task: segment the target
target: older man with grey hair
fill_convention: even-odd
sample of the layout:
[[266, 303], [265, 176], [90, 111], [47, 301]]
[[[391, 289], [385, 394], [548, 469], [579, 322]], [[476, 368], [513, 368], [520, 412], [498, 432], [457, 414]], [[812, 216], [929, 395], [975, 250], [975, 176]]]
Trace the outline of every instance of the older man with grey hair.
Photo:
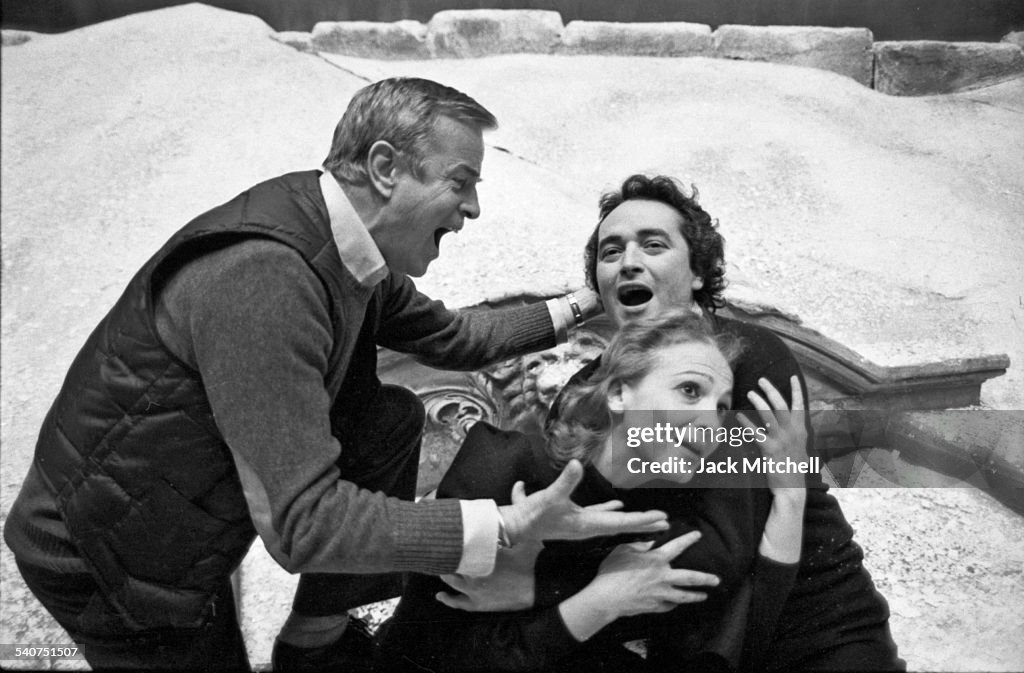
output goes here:
[[493, 569], [497, 546], [528, 540], [663, 529], [661, 512], [625, 514], [606, 506], [579, 509], [568, 498], [582, 471], [572, 464], [552, 487], [499, 508], [494, 501], [441, 500], [413, 503], [424, 409], [410, 390], [381, 384], [376, 375], [377, 345], [409, 353], [437, 367], [467, 369], [554, 344], [568, 329], [599, 309], [595, 294], [587, 292], [503, 311], [455, 312], [419, 293], [410, 277], [422, 275], [439, 253], [441, 239], [481, 213], [476, 191], [484, 153], [482, 132], [497, 125], [493, 115], [465, 94], [425, 79], [389, 79], [358, 91], [338, 125], [324, 170], [291, 173], [263, 182], [186, 224], [144, 265], [84, 345], [42, 427], [33, 463], [4, 531], [26, 583], [78, 644], [93, 668], [246, 668], [248, 664], [228, 580], [258, 533], [277, 563], [302, 576], [292, 613], [277, 640], [275, 668], [317, 670], [337, 664], [361, 646], [345, 610], [395, 593], [397, 571], [485, 575]]

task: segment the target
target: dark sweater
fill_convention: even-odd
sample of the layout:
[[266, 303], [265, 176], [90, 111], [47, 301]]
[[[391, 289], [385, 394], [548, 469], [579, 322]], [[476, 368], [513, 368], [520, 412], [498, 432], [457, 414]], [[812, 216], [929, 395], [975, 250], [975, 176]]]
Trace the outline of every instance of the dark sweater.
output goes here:
[[[746, 668], [784, 671], [834, 667], [858, 670], [899, 670], [903, 667], [888, 629], [889, 608], [862, 564], [863, 554], [839, 505], [818, 474], [809, 474], [806, 483], [808, 490], [805, 511], [802, 550], [799, 571], [787, 598], [774, 606], [763, 592], [753, 592], [749, 623], [757, 628], [748, 634], [756, 640], [745, 643]], [[761, 392], [758, 381], [762, 377], [772, 382], [786, 400], [791, 400], [790, 377], [797, 374], [806, 397], [807, 387], [797, 361], [779, 337], [766, 328], [738, 320], [715, 316], [711, 318], [716, 330], [740, 338], [744, 352], [734, 365], [733, 408], [741, 411], [754, 409], [746, 396], [749, 391]], [[543, 551], [537, 561], [537, 601], [549, 601], [575, 593], [583, 585], [571, 583], [559, 570], [558, 561]], [[598, 366], [596, 360], [573, 376], [573, 381], [584, 379]], [[809, 414], [806, 419], [810, 447], [814, 446]], [[551, 413], [557, 413], [557, 399]]]
[[[771, 500], [761, 491], [741, 488], [665, 488], [615, 489], [590, 465], [572, 499], [582, 506], [621, 498], [627, 510], [663, 509], [670, 515], [671, 529], [654, 537], [657, 545], [692, 530], [702, 530], [702, 540], [675, 559], [673, 566], [716, 573], [723, 580], [704, 603], [682, 605], [665, 615], [649, 615], [619, 620], [585, 643], [578, 643], [563, 625], [557, 605], [566, 595], [557, 591], [538, 598], [535, 609], [516, 613], [471, 613], [445, 608], [433, 596], [447, 587], [436, 578], [413, 574], [384, 639], [385, 655], [439, 671], [528, 671], [565, 670], [566, 666], [590, 668], [598, 662], [618, 661], [625, 655], [621, 643], [641, 638], [650, 639], [650, 661], [656, 667], [707, 656], [738, 666], [745, 643], [765, 643], [768, 637], [745, 633], [755, 575], [766, 606], [781, 604], [795, 573], [795, 565], [781, 565], [756, 556], [756, 551]], [[438, 489], [438, 497], [492, 498], [506, 503], [514, 481], [523, 480], [530, 491], [544, 487], [557, 477], [540, 437], [498, 430], [484, 423], [475, 424]], [[595, 576], [600, 563], [618, 544], [643, 538], [636, 536], [620, 536], [573, 542], [548, 542], [543, 552], [563, 585], [582, 588]], [[770, 628], [774, 617], [759, 613], [757, 629]]]

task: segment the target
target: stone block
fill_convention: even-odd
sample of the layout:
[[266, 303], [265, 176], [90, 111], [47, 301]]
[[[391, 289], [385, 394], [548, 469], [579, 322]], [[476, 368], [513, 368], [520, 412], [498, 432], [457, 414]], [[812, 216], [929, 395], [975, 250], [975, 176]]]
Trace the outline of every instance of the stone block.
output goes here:
[[1017, 31], [1009, 33], [1002, 38], [1000, 42], [1006, 42], [1017, 45], [1019, 47], [1024, 48], [1024, 31]]
[[271, 38], [281, 43], [303, 52], [311, 52], [315, 51], [312, 45], [312, 36], [310, 32], [294, 31], [281, 31], [276, 33], [271, 34]]
[[654, 56], [665, 57], [710, 55], [712, 46], [710, 25], [679, 22], [649, 23], [621, 23], [594, 21], [572, 21], [565, 27], [559, 53], [566, 54], [601, 54], [631, 56]]
[[2, 47], [15, 46], [23, 44], [29, 41], [39, 33], [28, 31], [5, 29], [0, 32], [2, 35]]
[[319, 22], [315, 24], [312, 33], [312, 46], [314, 50], [357, 57], [384, 59], [420, 59], [429, 57], [425, 42], [427, 27], [422, 23], [411, 20], [404, 20], [391, 23], [358, 21], [346, 22]]
[[871, 86], [872, 70], [872, 32], [866, 28], [843, 28], [788, 26], [757, 26], [723, 25], [714, 32], [712, 38], [714, 55], [721, 58], [762, 61], [809, 67], [827, 70], [851, 77], [856, 81], [867, 86]]
[[447, 10], [435, 14], [429, 22], [426, 41], [431, 54], [438, 58], [467, 58], [498, 54], [519, 53], [553, 53], [559, 45], [564, 26], [559, 12], [540, 10]]
[[912, 96], [950, 93], [984, 87], [1024, 74], [1024, 53], [1019, 46], [1009, 43], [914, 41], [890, 41], [874, 43], [875, 63], [874, 85], [877, 90], [886, 94]]

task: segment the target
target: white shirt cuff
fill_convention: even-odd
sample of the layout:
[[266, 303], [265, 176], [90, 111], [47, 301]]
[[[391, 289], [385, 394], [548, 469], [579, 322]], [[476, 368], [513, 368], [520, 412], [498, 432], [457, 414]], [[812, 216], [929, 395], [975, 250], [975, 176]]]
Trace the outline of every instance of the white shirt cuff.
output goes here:
[[492, 500], [460, 500], [463, 525], [463, 554], [456, 573], [469, 576], [486, 576], [494, 571], [498, 545], [499, 525], [499, 515], [496, 503]]
[[557, 297], [545, 301], [554, 327], [556, 338], [556, 343], [565, 343], [568, 339], [568, 331], [570, 327], [575, 325], [575, 321], [572, 315], [571, 309], [564, 297]]

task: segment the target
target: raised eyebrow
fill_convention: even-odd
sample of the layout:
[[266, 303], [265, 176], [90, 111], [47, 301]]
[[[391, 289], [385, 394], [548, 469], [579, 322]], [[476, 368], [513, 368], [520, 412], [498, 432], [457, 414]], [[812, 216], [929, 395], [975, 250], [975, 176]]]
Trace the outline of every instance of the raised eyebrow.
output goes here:
[[650, 228], [646, 229], [642, 229], [637, 232], [638, 237], [645, 238], [655, 236], [667, 237], [670, 235], [664, 229], [656, 228]]
[[691, 370], [683, 370], [676, 373], [676, 376], [695, 375], [703, 378], [707, 380], [714, 380], [711, 376], [703, 372]]
[[599, 249], [610, 243], [617, 243], [621, 244], [624, 239], [622, 236], [613, 234], [605, 237], [598, 242], [598, 249]]

